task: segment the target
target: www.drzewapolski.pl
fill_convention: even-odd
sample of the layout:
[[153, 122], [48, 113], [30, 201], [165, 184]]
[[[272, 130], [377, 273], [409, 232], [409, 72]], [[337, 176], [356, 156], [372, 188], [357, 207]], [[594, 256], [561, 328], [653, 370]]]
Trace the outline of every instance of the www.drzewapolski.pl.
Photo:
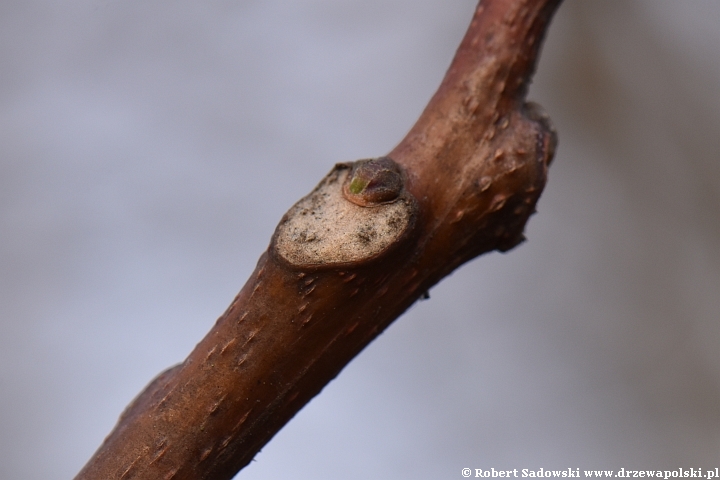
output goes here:
[[581, 470], [577, 468], [569, 468], [562, 470], [546, 470], [542, 468], [538, 470], [526, 469], [498, 470], [494, 468], [487, 470], [479, 468], [462, 468], [462, 476], [466, 478], [470, 477], [485, 478], [516, 478], [520, 477], [535, 478], [589, 478], [650, 478], [668, 480], [672, 478], [702, 478], [707, 480], [714, 479], [720, 480], [720, 468], [711, 469], [691, 468], [687, 469], [681, 468], [670, 470], [627, 470], [623, 468], [617, 471], [595, 470]]

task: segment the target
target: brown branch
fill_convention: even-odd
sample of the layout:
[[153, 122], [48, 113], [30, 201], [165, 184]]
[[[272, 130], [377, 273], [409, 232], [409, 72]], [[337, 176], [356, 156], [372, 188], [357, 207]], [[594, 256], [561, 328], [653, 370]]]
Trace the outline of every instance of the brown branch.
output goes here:
[[231, 479], [287, 421], [328, 383], [350, 360], [435, 283], [463, 263], [486, 251], [510, 249], [523, 240], [522, 231], [545, 184], [547, 168], [554, 152], [555, 135], [546, 116], [535, 105], [524, 102], [546, 27], [561, 0], [488, 0], [481, 3], [441, 86], [412, 130], [386, 158], [337, 165], [319, 185], [284, 216], [254, 273], [225, 313], [184, 362], [158, 376], [121, 416], [118, 425], [76, 478], [84, 480], [133, 479]]

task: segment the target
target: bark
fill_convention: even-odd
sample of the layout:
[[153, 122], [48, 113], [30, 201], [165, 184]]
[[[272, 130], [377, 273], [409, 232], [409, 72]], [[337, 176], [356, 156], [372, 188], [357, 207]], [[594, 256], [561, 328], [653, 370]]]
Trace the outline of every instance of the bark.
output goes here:
[[128, 406], [114, 429], [76, 479], [230, 479], [315, 395], [360, 351], [432, 286], [461, 264], [487, 251], [510, 249], [523, 240], [523, 229], [543, 188], [557, 139], [549, 121], [538, 106], [524, 102], [546, 27], [561, 0], [485, 0], [478, 7], [471, 24], [440, 87], [411, 131], [386, 158], [336, 165], [323, 181], [284, 216], [250, 279], [215, 325], [183, 363], [162, 373]]

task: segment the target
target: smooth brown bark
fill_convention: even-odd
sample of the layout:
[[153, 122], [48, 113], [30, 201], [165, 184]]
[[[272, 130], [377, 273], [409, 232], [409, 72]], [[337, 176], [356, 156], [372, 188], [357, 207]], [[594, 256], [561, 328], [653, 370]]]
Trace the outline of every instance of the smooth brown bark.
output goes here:
[[[441, 86], [408, 136], [385, 159], [362, 165], [337, 165], [316, 190], [287, 213], [249, 280], [209, 333], [183, 363], [159, 375], [123, 414], [118, 424], [76, 479], [88, 480], [129, 479], [231, 479], [285, 423], [329, 382], [350, 360], [435, 283], [463, 263], [486, 251], [510, 249], [523, 240], [522, 231], [544, 186], [556, 139], [550, 123], [537, 106], [524, 101], [547, 25], [561, 0], [483, 0]], [[358, 244], [350, 250], [342, 250], [349, 238]]]

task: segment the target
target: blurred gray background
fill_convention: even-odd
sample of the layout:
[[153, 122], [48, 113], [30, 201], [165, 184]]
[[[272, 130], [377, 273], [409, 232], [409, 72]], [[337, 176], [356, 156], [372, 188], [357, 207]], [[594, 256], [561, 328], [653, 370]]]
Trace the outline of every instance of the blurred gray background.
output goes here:
[[[161, 370], [183, 359], [208, 330], [246, 280], [282, 214], [337, 162], [385, 154], [405, 135], [437, 87], [470, 20], [476, 1], [402, 0], [204, 1], [168, 0], [2, 0], [0, 12], [0, 479], [72, 478], [99, 445], [126, 404]], [[528, 242], [509, 254], [489, 254], [466, 265], [431, 291], [431, 300], [418, 303], [354, 361], [272, 441], [238, 479], [459, 479], [461, 468], [708, 468], [720, 463], [720, 2], [566, 1], [555, 18], [529, 98], [546, 106], [561, 136], [547, 189], [527, 230]]]

